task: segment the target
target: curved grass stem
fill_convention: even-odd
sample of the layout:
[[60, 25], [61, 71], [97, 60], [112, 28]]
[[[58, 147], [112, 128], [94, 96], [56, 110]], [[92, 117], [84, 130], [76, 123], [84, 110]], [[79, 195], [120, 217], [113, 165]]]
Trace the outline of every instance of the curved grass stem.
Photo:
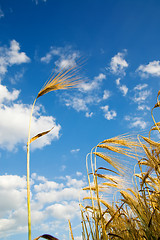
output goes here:
[[31, 214], [30, 199], [30, 137], [31, 127], [31, 123], [33, 112], [33, 111], [37, 98], [36, 98], [33, 103], [31, 112], [30, 116], [29, 127], [28, 135], [27, 150], [27, 199], [28, 215], [28, 240], [31, 240]]

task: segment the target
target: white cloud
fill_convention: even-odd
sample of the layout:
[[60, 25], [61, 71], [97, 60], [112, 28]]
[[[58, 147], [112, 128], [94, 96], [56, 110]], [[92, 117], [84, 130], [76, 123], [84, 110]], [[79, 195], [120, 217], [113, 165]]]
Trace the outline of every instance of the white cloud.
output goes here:
[[[11, 151], [16, 149], [19, 144], [26, 145], [28, 132], [29, 120], [32, 105], [25, 105], [22, 103], [14, 103], [13, 101], [17, 99], [19, 95], [19, 90], [14, 90], [10, 93], [6, 87], [7, 86], [0, 85], [0, 116], [1, 114], [0, 123], [0, 147]], [[51, 129], [54, 125], [54, 129], [48, 134], [39, 139], [32, 144], [32, 149], [45, 147], [45, 145], [49, 145], [53, 139], [59, 139], [59, 134], [61, 127], [59, 124], [56, 124], [56, 119], [51, 116], [44, 116], [42, 111], [42, 107], [36, 106], [33, 114], [31, 130], [31, 136], [34, 136], [41, 132]]]
[[147, 126], [147, 122], [146, 122], [141, 118], [143, 117], [135, 117], [125, 116], [125, 120], [128, 121], [129, 121], [129, 127], [131, 128], [138, 127], [142, 129], [145, 129]]
[[0, 74], [3, 75], [7, 72], [7, 70], [8, 66], [17, 65], [24, 63], [28, 63], [30, 60], [30, 59], [26, 54], [25, 52], [20, 52], [20, 47], [19, 43], [15, 40], [13, 40], [10, 42], [10, 46], [9, 48], [5, 47], [0, 47]]
[[147, 123], [140, 118], [136, 117], [133, 119], [133, 122], [131, 124], [132, 127], [138, 127], [138, 125], [141, 129], [145, 129], [147, 125]]
[[73, 149], [72, 148], [71, 153], [76, 153], [80, 151], [80, 149]]
[[70, 54], [67, 56], [61, 57], [61, 59], [57, 60], [55, 63], [56, 66], [60, 69], [65, 68], [69, 68], [77, 65], [76, 60], [79, 56], [79, 54], [75, 52], [71, 54]]
[[120, 82], [121, 78], [117, 78], [119, 79], [116, 79], [116, 85], [119, 86], [120, 84]]
[[126, 85], [121, 85], [119, 88], [120, 91], [122, 92], [123, 96], [126, 96], [127, 92], [128, 94], [128, 89]]
[[85, 116], [88, 118], [92, 117], [93, 116], [93, 112], [88, 113], [90, 112], [86, 112]]
[[[37, 6], [39, 2], [39, 0], [34, 0]], [[47, 0], [41, 0], [42, 2], [47, 2]], [[32, 0], [33, 1], [33, 0]]]
[[87, 103], [87, 99], [84, 99], [80, 97], [75, 97], [77, 96], [73, 97], [71, 96], [70, 98], [66, 98], [64, 99], [65, 103], [66, 106], [70, 107], [70, 106], [75, 109], [75, 110], [79, 112], [80, 111], [88, 111]]
[[73, 239], [78, 240], [82, 240], [82, 236], [75, 236], [75, 238]]
[[151, 91], [147, 90], [149, 91], [145, 90], [147, 91], [142, 91], [138, 93], [135, 94], [134, 98], [134, 102], [140, 102], [138, 103], [143, 102], [149, 97], [150, 94], [151, 96]]
[[13, 217], [14, 213], [23, 206], [23, 209], [26, 209], [26, 193], [27, 195], [26, 188], [26, 178], [15, 175], [1, 175], [0, 178], [0, 200], [1, 198], [0, 205], [0, 234], [2, 238], [8, 235], [13, 234], [18, 230], [19, 226], [23, 227], [23, 223], [21, 222], [17, 222], [15, 217]]
[[141, 104], [145, 102], [151, 94], [151, 90], [147, 89], [145, 90], [143, 89], [148, 87], [148, 85], [146, 84], [140, 84], [135, 87], [134, 88], [134, 92], [133, 101], [139, 104]]
[[140, 91], [145, 88], [148, 87], [148, 84], [139, 84], [133, 88], [135, 89], [133, 90], [139, 90]]
[[31, 177], [33, 178], [31, 179], [34, 179], [38, 181], [46, 182], [47, 180], [44, 176], [40, 176], [35, 173], [32, 173]]
[[146, 105], [138, 105], [138, 110], [149, 110], [150, 112], [150, 107], [149, 107]]
[[49, 52], [43, 57], [41, 59], [42, 62], [48, 63], [52, 60], [54, 56], [58, 56], [59, 58], [56, 62], [55, 60], [55, 64], [59, 69], [63, 68], [67, 68], [70, 67], [75, 66], [77, 65], [76, 61], [80, 56], [80, 55], [78, 51], [73, 51], [71, 47], [72, 46], [68, 46], [63, 48], [61, 47], [51, 47]]
[[43, 57], [41, 59], [42, 62], [48, 63], [52, 60], [53, 56], [61, 56], [62, 49], [61, 48], [57, 48], [51, 47], [49, 52]]
[[110, 69], [113, 74], [118, 74], [125, 75], [125, 70], [128, 66], [128, 64], [126, 60], [124, 59], [126, 52], [126, 50], [125, 50], [122, 52], [117, 53], [114, 57], [112, 57], [110, 64]]
[[60, 169], [62, 171], [64, 171], [66, 169], [66, 165], [62, 165]]
[[140, 65], [136, 71], [138, 71], [142, 77], [149, 77], [149, 75], [159, 77], [160, 75], [160, 61], [153, 61], [146, 65]]
[[96, 82], [97, 81], [101, 81], [105, 79], [106, 79], [106, 75], [102, 73], [99, 74], [99, 75], [95, 77]]
[[9, 79], [12, 84], [16, 84], [21, 78], [22, 80], [22, 78], [24, 74], [24, 69], [20, 70], [22, 71], [17, 72], [11, 77]]
[[69, 187], [72, 187], [80, 189], [85, 186], [83, 185], [87, 185], [86, 184], [83, 180], [79, 180], [71, 178], [70, 176], [66, 176], [67, 183], [65, 184]]
[[90, 82], [86, 83], [87, 82], [84, 82], [80, 84], [79, 85], [79, 90], [82, 91], [87, 92], [92, 91], [96, 89], [97, 90], [100, 86], [100, 85], [105, 78], [106, 80], [106, 75], [102, 73], [101, 72], [98, 76], [94, 77], [94, 80]]
[[0, 189], [7, 190], [7, 191], [11, 188], [16, 188], [14, 189], [21, 188], [25, 188], [26, 186], [26, 178], [24, 176], [22, 177], [15, 175], [2, 175], [4, 176], [0, 176]]
[[[82, 111], [85, 112], [85, 115], [87, 118], [92, 117], [94, 113], [91, 110], [90, 112], [90, 107], [93, 106], [99, 105], [99, 103], [103, 100], [104, 100], [102, 96], [99, 96], [99, 92], [82, 92], [77, 91], [77, 92], [71, 95], [71, 94], [66, 93], [62, 95], [61, 96], [61, 101], [68, 107], [70, 107], [74, 109], [78, 112]], [[109, 91], [107, 92], [106, 90], [106, 98], [110, 93]], [[105, 95], [105, 92], [104, 93]]]
[[94, 105], [98, 105], [103, 99], [99, 98], [96, 93], [94, 94], [87, 94], [87, 95], [83, 93], [77, 93], [74, 95], [69, 95], [67, 94], [61, 97], [62, 101], [65, 102], [65, 105], [74, 109], [78, 112], [82, 111], [85, 112], [85, 116], [88, 117], [92, 117], [93, 113], [94, 112], [90, 112], [89, 108]]
[[105, 115], [104, 115], [107, 120], [111, 120], [114, 119], [117, 115], [116, 111], [114, 110], [109, 110], [109, 106], [107, 104], [106, 106], [102, 106], [101, 108], [103, 111]]
[[103, 96], [103, 100], [107, 100], [111, 95], [110, 91], [108, 90], [104, 90]]
[[148, 84], [139, 84], [135, 86], [133, 90], [134, 92], [134, 94], [132, 98], [134, 102], [138, 104], [137, 110], [143, 110], [141, 111], [148, 110], [146, 111], [150, 110], [149, 103], [148, 104], [149, 100], [149, 99], [152, 93], [152, 91], [153, 90], [149, 89]]
[[74, 203], [76, 202], [72, 202], [72, 205], [65, 203], [62, 204], [58, 203], [52, 205], [47, 208], [46, 211], [50, 216], [55, 217], [58, 219], [63, 219], [67, 220], [69, 219], [73, 219], [74, 216], [75, 218], [75, 213], [77, 209], [77, 204]]
[[7, 102], [5, 101], [13, 101], [17, 99], [20, 93], [20, 91], [18, 90], [14, 90], [11, 92], [9, 92], [6, 86], [0, 84], [0, 104], [5, 103]]
[[[66, 176], [63, 181], [60, 183], [47, 180], [44, 176], [38, 176], [36, 173], [32, 174], [33, 178], [31, 181], [36, 183], [31, 186], [32, 196], [31, 201], [31, 205], [32, 227], [37, 230], [38, 230], [40, 227], [41, 231], [45, 231], [45, 225], [51, 226], [50, 218], [54, 219], [54, 224], [56, 224], [57, 233], [58, 237], [60, 234], [59, 229], [61, 232], [61, 226], [64, 226], [67, 219], [80, 219], [79, 198], [79, 193], [80, 189], [84, 186], [85, 182], [81, 180], [73, 179], [69, 176]], [[27, 233], [27, 223], [26, 188], [26, 177], [22, 177], [15, 175], [0, 175], [0, 199], [1, 197], [0, 206], [0, 235], [3, 240], [5, 237], [19, 233]], [[80, 177], [82, 175], [76, 174]], [[49, 199], [44, 197], [49, 197]]]
[[78, 176], [82, 176], [82, 172], [77, 171], [76, 174]]
[[44, 180], [43, 183], [40, 183], [36, 185], [34, 185], [34, 189], [36, 192], [40, 192], [42, 191], [47, 192], [52, 190], [56, 190], [59, 189], [59, 190], [63, 188], [65, 186], [62, 184], [60, 184], [53, 181], [47, 181], [47, 178], [44, 183]]
[[8, 52], [7, 51], [8, 55], [8, 60], [10, 64], [11, 65], [25, 63], [30, 61], [30, 60], [26, 55], [24, 52], [19, 52], [20, 50], [20, 46], [18, 42], [14, 40], [12, 40], [10, 44], [10, 48]]
[[4, 13], [0, 7], [0, 18], [3, 18], [4, 17]]
[[119, 90], [122, 92], [123, 96], [127, 96], [126, 95], [128, 92], [128, 87], [125, 85], [121, 85], [120, 80], [122, 79], [119, 78], [117, 79], [116, 80], [116, 84]]
[[79, 193], [79, 189], [75, 189], [74, 187], [69, 187], [71, 188], [65, 188], [59, 191], [55, 190], [52, 190], [48, 192], [45, 191], [39, 192], [36, 194], [36, 199], [42, 204], [56, 202], [63, 201], [65, 199], [68, 201], [72, 200], [76, 200]]

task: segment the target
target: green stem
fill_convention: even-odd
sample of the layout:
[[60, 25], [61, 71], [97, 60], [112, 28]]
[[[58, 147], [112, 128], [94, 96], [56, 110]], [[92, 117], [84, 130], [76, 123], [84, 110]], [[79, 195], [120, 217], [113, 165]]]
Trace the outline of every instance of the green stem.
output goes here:
[[34, 103], [33, 103], [30, 117], [29, 126], [28, 136], [27, 149], [27, 199], [28, 215], [28, 240], [31, 240], [31, 215], [30, 200], [30, 138], [31, 124], [32, 116], [35, 103], [37, 99], [37, 97], [34, 101]]

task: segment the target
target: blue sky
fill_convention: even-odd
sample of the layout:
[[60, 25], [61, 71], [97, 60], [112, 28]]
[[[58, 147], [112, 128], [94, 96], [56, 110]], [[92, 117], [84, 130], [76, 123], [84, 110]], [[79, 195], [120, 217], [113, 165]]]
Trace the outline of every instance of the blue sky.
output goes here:
[[[137, 132], [147, 131], [152, 125], [150, 110], [154, 106], [160, 85], [160, 34], [159, 30], [160, 22], [160, 2], [155, 0], [91, 0], [25, 0], [21, 1], [15, 0], [0, 0], [0, 167], [1, 171], [0, 178], [0, 239], [12, 240], [27, 239], [26, 196], [26, 149], [27, 135], [31, 106], [39, 91], [48, 78], [53, 69], [74, 65], [78, 59], [85, 59], [85, 63], [81, 69], [80, 74], [84, 82], [76, 89], [48, 93], [37, 101], [32, 122], [32, 135], [45, 131], [54, 126], [53, 132], [39, 139], [32, 147], [31, 156], [32, 210], [32, 232], [33, 238], [44, 233], [49, 233], [61, 239], [69, 239], [67, 218], [71, 220], [76, 240], [81, 239], [80, 220], [78, 201], [81, 188], [87, 185], [85, 157], [90, 150], [101, 141], [128, 132]], [[129, 167], [132, 163], [127, 163]]]

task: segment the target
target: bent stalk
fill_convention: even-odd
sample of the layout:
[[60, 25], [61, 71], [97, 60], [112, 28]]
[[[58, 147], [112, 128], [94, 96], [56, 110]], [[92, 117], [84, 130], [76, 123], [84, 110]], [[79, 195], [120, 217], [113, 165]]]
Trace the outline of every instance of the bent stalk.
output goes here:
[[69, 68], [65, 68], [61, 69], [58, 73], [52, 74], [50, 78], [46, 83], [37, 96], [33, 103], [30, 117], [29, 126], [28, 136], [27, 149], [27, 197], [28, 217], [28, 240], [31, 240], [31, 216], [30, 197], [30, 143], [37, 139], [38, 138], [50, 132], [53, 129], [51, 129], [48, 131], [46, 131], [37, 135], [31, 139], [30, 140], [31, 123], [33, 112], [34, 107], [37, 99], [38, 98], [48, 93], [49, 92], [57, 90], [64, 89], [72, 88], [79, 84], [81, 82], [80, 80], [81, 78], [77, 76], [77, 74], [79, 71], [79, 67], [75, 65]]
[[32, 106], [31, 115], [30, 114], [29, 128], [28, 135], [27, 150], [27, 199], [28, 215], [28, 240], [31, 240], [31, 214], [30, 199], [30, 138], [31, 124], [32, 116], [35, 103], [37, 99], [38, 98], [36, 98]]

